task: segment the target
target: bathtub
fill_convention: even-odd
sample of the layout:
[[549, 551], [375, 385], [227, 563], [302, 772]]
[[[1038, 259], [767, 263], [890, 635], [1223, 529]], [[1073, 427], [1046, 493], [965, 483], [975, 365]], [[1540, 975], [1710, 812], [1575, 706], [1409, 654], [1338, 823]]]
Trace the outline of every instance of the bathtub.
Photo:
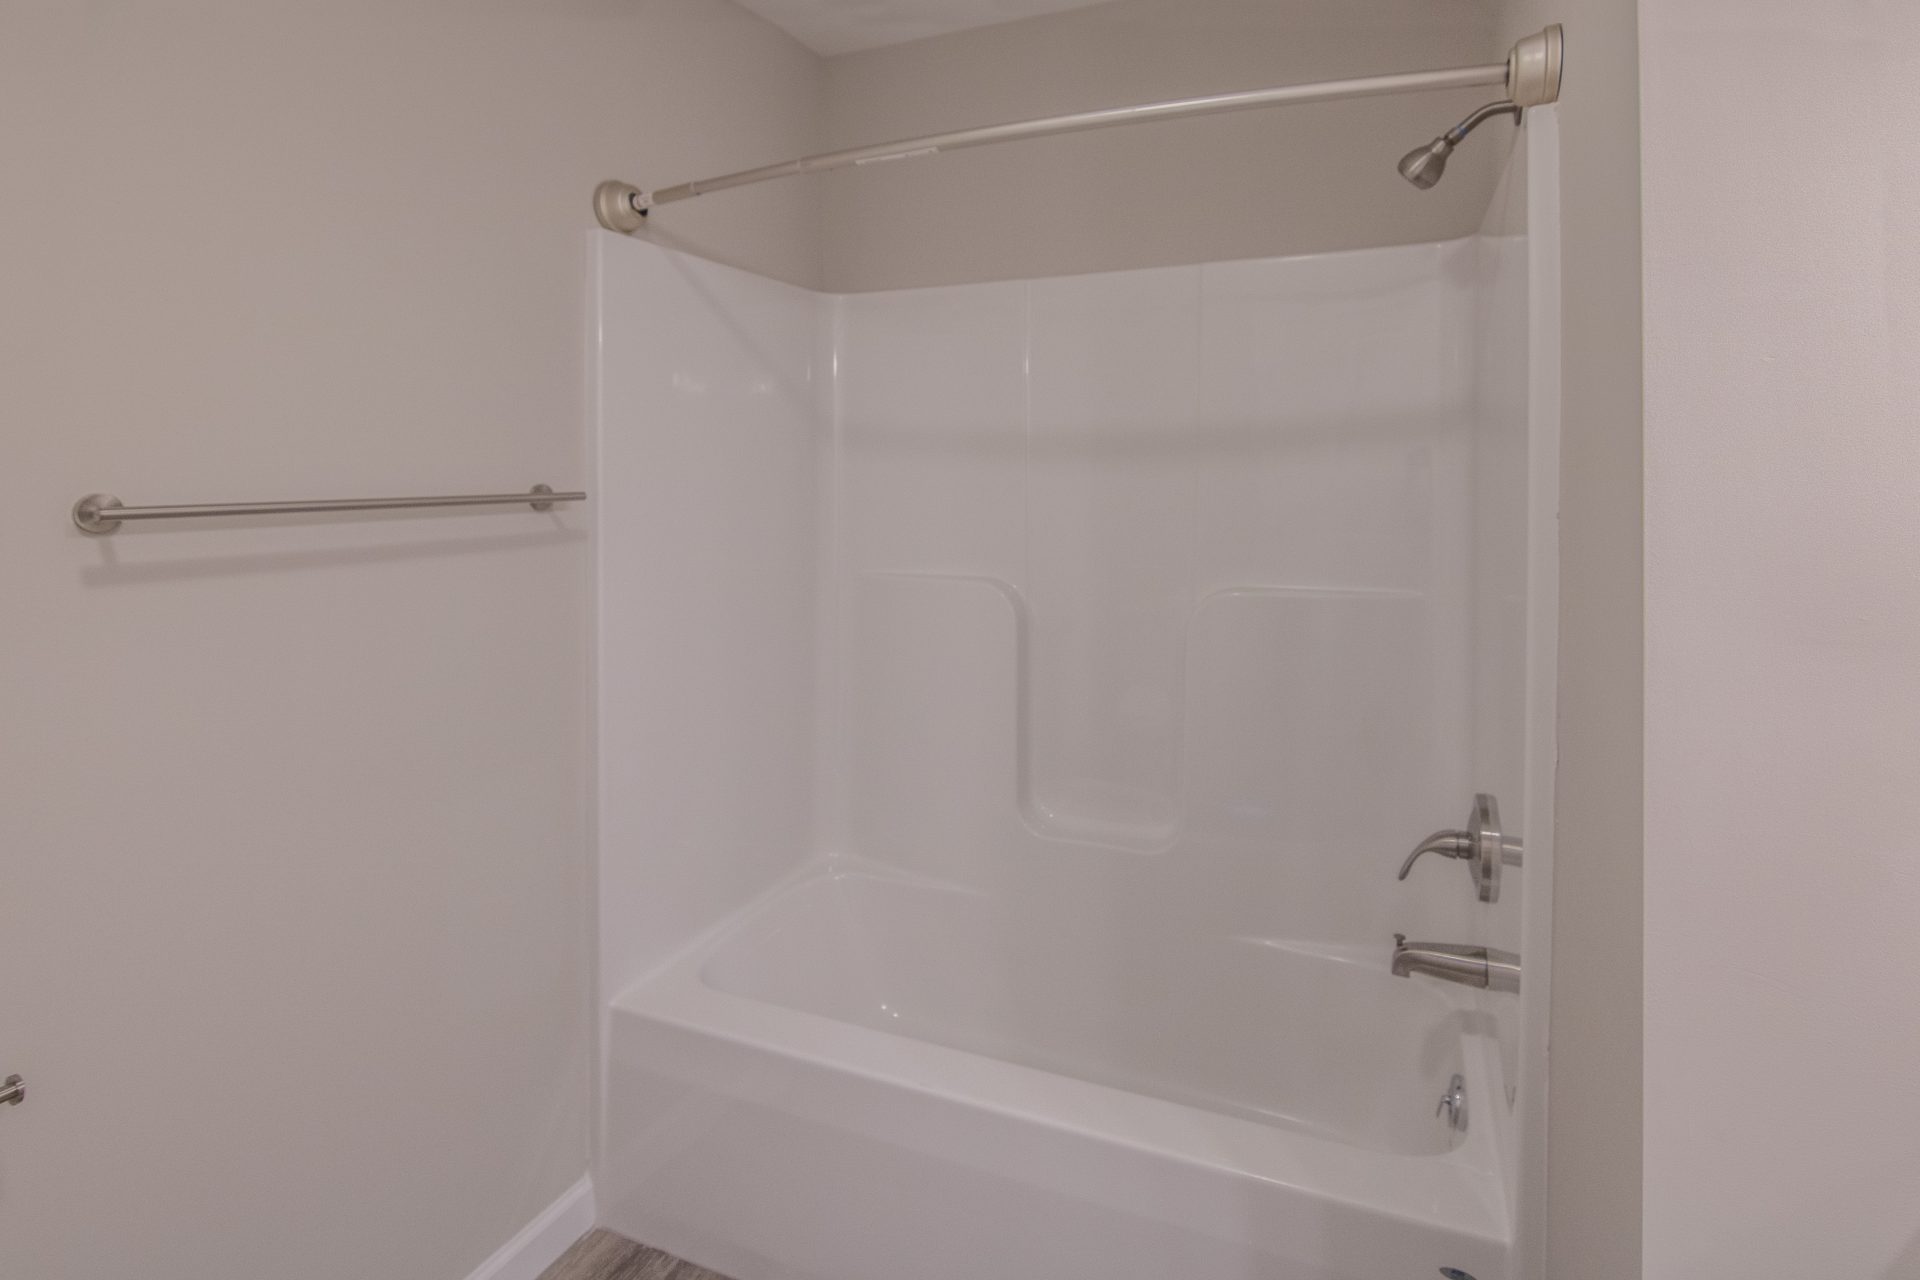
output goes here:
[[[1432, 1280], [1448, 1267], [1481, 1280], [1508, 1280], [1509, 1220], [1494, 1131], [1498, 1061], [1464, 991], [1386, 974], [1383, 947], [1360, 952], [1259, 938], [1189, 936], [1136, 921], [1120, 948], [1075, 929], [1072, 905], [908, 877], [830, 860], [785, 884], [612, 1001], [607, 1029], [606, 1136], [598, 1176], [602, 1224], [743, 1280]], [[1434, 1113], [1453, 1074], [1466, 1080], [1469, 1125], [1462, 1135]], [[1111, 903], [1078, 918], [1111, 920]]]

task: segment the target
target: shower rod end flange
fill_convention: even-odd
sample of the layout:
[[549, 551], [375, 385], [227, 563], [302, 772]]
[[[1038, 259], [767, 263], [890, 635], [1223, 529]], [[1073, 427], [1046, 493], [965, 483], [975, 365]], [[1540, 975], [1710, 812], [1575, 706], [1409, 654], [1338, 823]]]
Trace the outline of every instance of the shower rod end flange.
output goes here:
[[121, 526], [122, 521], [105, 513], [121, 508], [124, 504], [114, 496], [105, 494], [90, 494], [77, 501], [72, 510], [73, 521], [81, 531], [94, 535], [110, 534]]
[[615, 180], [607, 180], [598, 185], [594, 194], [594, 208], [597, 220], [606, 229], [623, 234], [631, 234], [641, 229], [646, 223], [647, 213], [651, 203], [646, 193], [631, 184]]
[[543, 512], [555, 510], [555, 503], [550, 500], [541, 500], [540, 495], [550, 495], [555, 492], [552, 486], [542, 483], [532, 486], [529, 492], [532, 499], [529, 504], [533, 510]]
[[1557, 102], [1560, 97], [1564, 58], [1564, 33], [1562, 25], [1556, 23], [1522, 39], [1513, 46], [1508, 59], [1508, 98], [1523, 109]]

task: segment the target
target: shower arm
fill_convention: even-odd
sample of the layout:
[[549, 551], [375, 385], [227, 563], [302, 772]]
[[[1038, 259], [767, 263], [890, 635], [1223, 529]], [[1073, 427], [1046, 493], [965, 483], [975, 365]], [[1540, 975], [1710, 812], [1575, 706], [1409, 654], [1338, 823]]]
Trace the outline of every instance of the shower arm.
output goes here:
[[1490, 118], [1501, 115], [1510, 115], [1517, 119], [1523, 114], [1523, 109], [1519, 103], [1509, 100], [1501, 100], [1482, 106], [1443, 135], [1450, 142], [1456, 144], [1461, 141], [1476, 128]]
[[1561, 86], [1564, 40], [1562, 29], [1557, 23], [1516, 43], [1505, 63], [1321, 82], [1129, 106], [974, 128], [813, 155], [650, 191], [614, 179], [601, 183], [594, 195], [595, 213], [602, 227], [627, 234], [641, 229], [651, 208], [705, 194], [782, 178], [898, 160], [908, 160], [966, 148], [1133, 124], [1271, 107], [1413, 92], [1504, 85], [1507, 100], [1519, 108], [1557, 102]]

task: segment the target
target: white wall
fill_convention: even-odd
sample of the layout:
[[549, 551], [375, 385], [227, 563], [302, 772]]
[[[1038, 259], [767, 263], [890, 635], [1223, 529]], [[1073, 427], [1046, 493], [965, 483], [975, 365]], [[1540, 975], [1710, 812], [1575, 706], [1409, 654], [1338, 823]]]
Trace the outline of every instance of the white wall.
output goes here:
[[1646, 1275], [1652, 1280], [1717, 1280], [1766, 1274], [1909, 1280], [1920, 1275], [1920, 1027], [1920, 875], [1911, 842], [1920, 810], [1913, 770], [1920, 717], [1920, 530], [1912, 499], [1920, 458], [1920, 46], [1920, 12], [1909, 5], [1808, 6], [1771, 0], [1670, 0], [1642, 6], [1646, 135], [1647, 381]]
[[[1396, 175], [1394, 162], [1500, 92], [1474, 89], [1317, 105], [1151, 125], [955, 153], [931, 162], [871, 166], [825, 183], [824, 278], [831, 289], [858, 291], [1286, 255], [1443, 240], [1476, 232], [1513, 127], [1496, 120], [1455, 156], [1443, 185], [1421, 193]], [[827, 129], [832, 145], [854, 145], [985, 123], [1310, 80], [1503, 61], [1506, 47], [1494, 48], [1490, 9], [1478, 0], [1198, 0], [1118, 0], [1093, 7], [834, 58], [828, 62]]]
[[[479, 490], [586, 481], [584, 363], [590, 189], [610, 174], [705, 170], [808, 146], [819, 65], [785, 36], [718, 0], [106, 4], [27, 0], [6, 6], [0, 65], [8, 191], [0, 261], [0, 365], [8, 415], [0, 450], [0, 578], [6, 603], [0, 747], [0, 1069], [27, 1073], [31, 1096], [0, 1125], [0, 1275], [47, 1280], [102, 1277], [447, 1280], [464, 1275], [586, 1169], [590, 962], [586, 511], [133, 528], [98, 542], [72, 529], [66, 508], [90, 489], [148, 502]], [[815, 272], [803, 194], [771, 188], [713, 208], [689, 236], [702, 251], [800, 280]]]
[[[1100, 935], [1096, 954], [1137, 954], [1139, 918], [1379, 953], [1395, 930], [1446, 939], [1472, 932], [1472, 888], [1457, 865], [1434, 863], [1404, 886], [1392, 879], [1398, 853], [1468, 812], [1471, 770], [1458, 734], [1470, 718], [1470, 517], [1476, 244], [1468, 241], [1331, 255], [845, 296], [837, 304], [839, 584], [844, 596], [847, 851], [951, 881], [1003, 889]], [[1060, 898], [1103, 903], [1102, 917], [1060, 907]]]
[[[1529, 700], [1553, 674], [1530, 672], [1530, 661], [1552, 664], [1553, 648], [1530, 632], [1557, 602], [1529, 599], [1529, 569], [1554, 554], [1552, 521], [1529, 527], [1540, 492], [1557, 490], [1557, 477], [1543, 473], [1530, 437], [1557, 432], [1557, 420], [1532, 422], [1533, 385], [1551, 372], [1535, 365], [1557, 354], [1537, 348], [1531, 307], [1535, 296], [1552, 297], [1551, 283], [1537, 281], [1555, 241], [1529, 234], [1530, 151], [1553, 143], [1536, 111], [1513, 148], [1473, 249], [1474, 340], [1473, 419], [1468, 496], [1472, 524], [1470, 626], [1472, 673], [1469, 749], [1471, 789], [1496, 797], [1503, 835], [1526, 847], [1523, 867], [1504, 870], [1498, 901], [1475, 912], [1472, 940], [1521, 954], [1525, 979], [1519, 1010], [1504, 994], [1484, 993], [1480, 1006], [1497, 1018], [1498, 1044], [1508, 1095], [1478, 1113], [1498, 1117], [1506, 1166], [1509, 1213], [1519, 1221], [1522, 1184], [1544, 1171], [1522, 1163], [1545, 1148], [1538, 1141], [1523, 1146], [1519, 1115], [1538, 1125], [1545, 1112], [1532, 1095], [1520, 1109], [1520, 1095], [1545, 1091], [1545, 1056], [1536, 1052], [1522, 1064], [1522, 1017], [1537, 1020], [1547, 1013], [1547, 967], [1525, 934], [1531, 914], [1541, 939], [1549, 938], [1550, 890], [1550, 814], [1537, 812], [1536, 796], [1549, 793], [1529, 767], [1551, 755], [1551, 744], [1529, 743]], [[1553, 156], [1537, 167], [1551, 173]], [[1537, 1204], [1530, 1200], [1525, 1212], [1538, 1215]]]
[[1558, 728], [1559, 765], [1555, 797], [1554, 952], [1548, 1179], [1549, 1280], [1624, 1280], [1640, 1270], [1641, 557], [1640, 312], [1638, 57], [1634, 0], [1497, 0], [1498, 48], [1553, 21], [1566, 25], [1566, 80], [1557, 110], [1561, 146], [1559, 228], [1562, 239], [1560, 577]]
[[825, 437], [814, 358], [823, 301], [806, 290], [601, 231], [595, 237], [599, 289], [595, 379], [598, 395], [599, 615], [601, 991], [608, 999], [810, 855], [814, 848], [817, 523], [822, 512], [815, 473]]
[[[1459, 823], [1481, 785], [1504, 794], [1514, 835], [1528, 834], [1529, 520], [1528, 246], [1523, 173], [1490, 223], [1505, 236], [1323, 256], [826, 297], [609, 236], [601, 237], [602, 932], [603, 989], [612, 997], [818, 852], [846, 855], [994, 893], [1005, 909], [1040, 918], [1123, 1001], [1158, 940], [1186, 931], [1261, 937], [1378, 961], [1394, 931], [1523, 947], [1520, 904], [1539, 914], [1545, 851], [1508, 881], [1497, 920], [1476, 906], [1463, 868], [1433, 859], [1406, 885], [1391, 876], [1400, 854], [1427, 831]], [[1488, 996], [1510, 1083], [1520, 1084], [1518, 1008], [1510, 996]], [[1478, 1106], [1507, 1139], [1516, 1131], [1497, 1087]], [[651, 1135], [629, 1128], [606, 1135], [613, 1154]]]
[[[600, 239], [600, 307], [603, 987], [610, 997], [815, 852], [849, 853], [959, 882], [1105, 893], [1122, 936], [1123, 910], [1191, 912], [1211, 928], [1377, 951], [1396, 929], [1446, 939], [1474, 932], [1470, 885], [1456, 867], [1432, 865], [1409, 887], [1392, 881], [1394, 853], [1467, 813], [1474, 774], [1460, 735], [1473, 718], [1471, 470], [1480, 244], [1470, 241], [1314, 257], [828, 298], [607, 235]], [[1485, 681], [1519, 680], [1508, 664]]]

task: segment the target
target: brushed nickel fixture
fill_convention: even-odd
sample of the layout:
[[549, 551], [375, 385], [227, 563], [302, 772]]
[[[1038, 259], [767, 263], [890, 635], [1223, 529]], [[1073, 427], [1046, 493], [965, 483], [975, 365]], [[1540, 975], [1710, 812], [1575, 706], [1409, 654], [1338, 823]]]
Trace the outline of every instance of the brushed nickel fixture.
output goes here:
[[1502, 867], [1508, 866], [1520, 867], [1523, 862], [1523, 848], [1518, 840], [1509, 840], [1502, 834], [1497, 801], [1491, 794], [1481, 793], [1476, 796], [1466, 827], [1435, 832], [1414, 848], [1403, 861], [1396, 878], [1402, 881], [1407, 879], [1417, 861], [1425, 854], [1432, 853], [1447, 858], [1467, 861], [1479, 900], [1486, 903], [1498, 902]]
[[1443, 177], [1449, 157], [1461, 141], [1486, 120], [1505, 114], [1520, 119], [1524, 108], [1558, 101], [1564, 57], [1564, 33], [1557, 23], [1517, 44], [1509, 56], [1506, 98], [1483, 106], [1429, 143], [1408, 152], [1398, 163], [1398, 173], [1419, 190], [1431, 189]]
[[523, 493], [436, 496], [126, 507], [114, 495], [90, 494], [77, 501], [71, 510], [74, 524], [88, 534], [103, 535], [113, 533], [125, 521], [189, 518], [349, 512], [494, 505], [526, 505], [537, 511], [550, 511], [556, 503], [585, 501], [585, 491], [557, 492], [543, 483]]
[[24, 1101], [26, 1094], [25, 1081], [21, 1075], [13, 1074], [0, 1081], [0, 1105], [17, 1106]]
[[1447, 1115], [1449, 1127], [1458, 1132], [1465, 1133], [1468, 1128], [1467, 1098], [1464, 1077], [1457, 1073], [1452, 1075], [1447, 1090], [1442, 1096], [1436, 1109], [1436, 1117], [1443, 1113]]
[[1443, 176], [1448, 158], [1459, 143], [1484, 121], [1498, 115], [1510, 114], [1517, 120], [1522, 116], [1522, 108], [1511, 100], [1501, 100], [1479, 108], [1460, 123], [1436, 138], [1429, 144], [1416, 148], [1401, 159], [1397, 167], [1401, 175], [1414, 186], [1423, 190], [1432, 188]]
[[1467, 986], [1516, 994], [1520, 988], [1520, 957], [1514, 953], [1482, 946], [1407, 941], [1404, 934], [1396, 934], [1391, 963], [1392, 976], [1408, 977], [1416, 973]]
[[[1310, 83], [1113, 108], [972, 128], [817, 154], [717, 176], [649, 190], [616, 179], [603, 182], [596, 188], [593, 203], [597, 221], [608, 230], [629, 234], [639, 230], [655, 207], [710, 193], [781, 178], [899, 160], [908, 160], [973, 147], [1126, 125], [1262, 108], [1432, 90], [1503, 86], [1507, 97], [1498, 107], [1517, 110], [1557, 101], [1561, 87], [1564, 40], [1561, 25], [1554, 24], [1517, 42], [1504, 63]], [[1431, 186], [1444, 166], [1443, 154], [1429, 181], [1416, 185]]]

